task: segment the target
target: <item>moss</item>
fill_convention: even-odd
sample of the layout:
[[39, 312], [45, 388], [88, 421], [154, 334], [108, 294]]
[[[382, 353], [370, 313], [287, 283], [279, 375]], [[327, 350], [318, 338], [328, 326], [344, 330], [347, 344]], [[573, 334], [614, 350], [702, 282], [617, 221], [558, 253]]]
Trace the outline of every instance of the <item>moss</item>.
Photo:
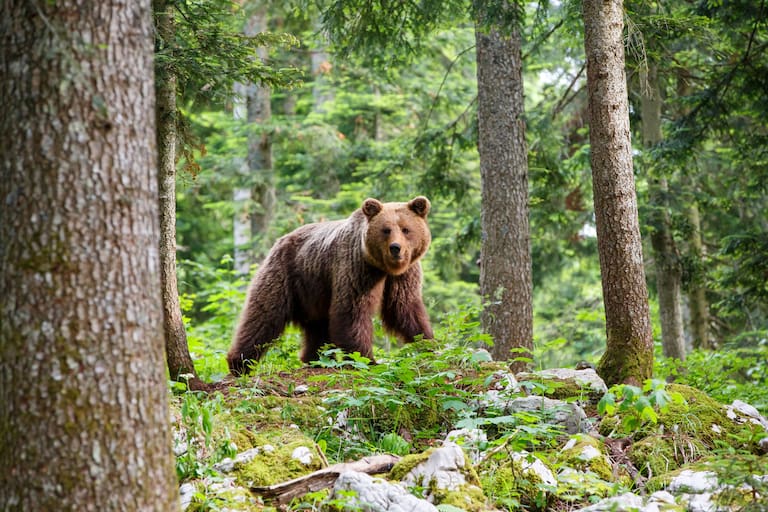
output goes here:
[[429, 449], [422, 453], [418, 454], [408, 455], [400, 459], [396, 465], [391, 469], [388, 475], [388, 479], [396, 481], [402, 480], [413, 468], [426, 461], [435, 449]]
[[531, 505], [545, 501], [547, 496], [552, 490], [549, 485], [545, 484], [533, 470], [523, 468], [523, 459], [516, 459], [508, 458], [500, 465], [481, 472], [480, 477], [485, 494], [499, 505], [514, 503], [520, 503]]
[[632, 445], [628, 455], [634, 466], [645, 476], [660, 475], [674, 470], [687, 463], [698, 459], [708, 451], [703, 442], [693, 437], [678, 433], [656, 434], [648, 436]]
[[[274, 451], [268, 452], [263, 450], [250, 462], [235, 467], [234, 475], [239, 484], [247, 487], [254, 486], [265, 486], [289, 480], [322, 468], [322, 463], [317, 455], [315, 443], [295, 429], [284, 431], [277, 431], [258, 436], [255, 441], [255, 447], [264, 446], [268, 444], [274, 446]], [[295, 449], [302, 446], [310, 449], [313, 454], [312, 462], [307, 466], [292, 458], [292, 454]]]
[[[567, 450], [562, 451], [557, 458], [558, 462], [576, 470], [583, 471], [590, 471], [596, 474], [600, 478], [607, 481], [613, 481], [613, 469], [606, 453], [605, 446], [599, 440], [587, 435], [578, 434], [571, 437], [575, 442], [572, 447]], [[599, 454], [591, 458], [585, 457], [584, 452], [589, 447], [595, 449]]]
[[483, 512], [489, 509], [487, 502], [488, 501], [481, 488], [475, 485], [465, 485], [454, 491], [436, 491], [433, 495], [435, 504], [440, 505], [450, 505], [468, 512]]

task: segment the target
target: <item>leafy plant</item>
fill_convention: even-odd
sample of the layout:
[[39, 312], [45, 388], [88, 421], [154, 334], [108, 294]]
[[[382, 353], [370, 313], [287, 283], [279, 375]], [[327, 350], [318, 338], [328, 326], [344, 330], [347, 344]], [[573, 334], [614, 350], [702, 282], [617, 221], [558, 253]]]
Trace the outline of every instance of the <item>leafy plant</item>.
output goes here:
[[650, 379], [645, 381], [642, 389], [636, 386], [621, 384], [611, 387], [598, 404], [598, 412], [602, 415], [612, 416], [618, 414], [621, 418], [621, 426], [623, 431], [628, 434], [647, 424], [655, 424], [659, 421], [657, 411], [666, 412], [670, 403], [684, 403], [684, 399], [680, 393], [674, 392], [668, 392], [665, 388], [666, 382], [656, 379]]

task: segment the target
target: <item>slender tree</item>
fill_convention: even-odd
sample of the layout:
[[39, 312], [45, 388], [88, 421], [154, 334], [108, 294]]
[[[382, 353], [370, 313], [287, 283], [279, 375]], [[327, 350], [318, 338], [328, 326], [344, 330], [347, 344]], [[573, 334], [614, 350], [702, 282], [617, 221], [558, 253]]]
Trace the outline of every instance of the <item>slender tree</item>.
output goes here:
[[0, 303], [0, 511], [80, 510], [85, 511], [178, 511], [177, 481], [173, 469], [166, 380], [164, 370], [158, 244], [159, 240], [152, 47], [151, 0], [115, 1], [60, 0], [55, 3], [5, 0], [0, 25], [0, 96], [4, 106], [0, 129]]
[[[531, 257], [528, 211], [528, 170], [523, 95], [521, 37], [519, 27], [505, 28], [496, 23], [488, 23], [485, 4], [477, 3], [479, 23], [476, 30], [478, 103], [478, 144], [482, 185], [482, 240], [480, 281], [481, 293], [486, 302], [482, 316], [483, 329], [495, 339], [492, 354], [498, 361], [531, 356], [533, 325]], [[523, 360], [513, 362], [512, 369], [521, 370], [528, 364]], [[505, 7], [510, 10], [516, 7], [508, 2]]]
[[598, 366], [598, 372], [607, 384], [626, 383], [639, 384], [652, 376], [653, 358], [653, 345], [638, 218], [632, 159], [623, 39], [623, 6], [621, 0], [583, 0], [590, 136], [590, 159], [592, 168], [594, 201], [602, 284], [606, 318], [606, 350]]
[[[654, 262], [662, 337], [663, 356], [685, 360], [685, 343], [681, 302], [682, 276], [682, 266], [673, 235], [669, 210], [669, 191], [666, 176], [656, 176], [651, 173], [648, 186], [651, 205], [651, 245]], [[640, 90], [643, 144], [648, 150], [662, 141], [662, 99], [656, 62], [649, 62], [647, 71], [641, 77]]]
[[[173, 62], [169, 59], [159, 59], [156, 63], [156, 109], [160, 222], [160, 249], [162, 292], [166, 357], [170, 378], [174, 380], [187, 382], [191, 389], [204, 389], [205, 385], [198, 377], [188, 347], [179, 299], [176, 262], [176, 172], [178, 136], [177, 79]], [[171, 45], [175, 38], [174, 3], [167, 0], [154, 0], [156, 45]], [[172, 49], [161, 48], [172, 53]]]

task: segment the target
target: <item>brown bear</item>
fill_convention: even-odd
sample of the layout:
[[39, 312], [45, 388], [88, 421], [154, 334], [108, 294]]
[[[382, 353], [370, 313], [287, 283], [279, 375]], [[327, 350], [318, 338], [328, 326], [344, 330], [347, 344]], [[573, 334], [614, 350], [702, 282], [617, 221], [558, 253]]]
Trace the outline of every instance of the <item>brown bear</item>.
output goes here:
[[434, 336], [421, 295], [422, 274], [419, 260], [429, 248], [431, 236], [426, 219], [431, 206], [428, 198], [419, 196], [406, 203], [385, 203], [369, 198], [347, 219], [305, 225], [282, 237], [276, 242], [250, 284], [245, 305], [227, 359], [231, 373], [237, 376], [248, 370], [249, 363], [257, 361], [291, 321], [304, 331], [304, 344], [300, 359], [306, 363], [319, 359], [319, 349], [328, 342], [348, 353], [357, 352], [373, 361], [373, 315], [379, 311], [385, 327], [407, 343], [419, 335], [428, 340]]

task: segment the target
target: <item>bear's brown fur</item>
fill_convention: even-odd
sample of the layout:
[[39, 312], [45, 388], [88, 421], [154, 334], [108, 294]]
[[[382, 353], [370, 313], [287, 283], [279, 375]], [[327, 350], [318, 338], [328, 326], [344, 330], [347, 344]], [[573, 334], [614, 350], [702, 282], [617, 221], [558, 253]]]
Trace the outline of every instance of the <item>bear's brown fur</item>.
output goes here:
[[248, 362], [257, 361], [291, 321], [304, 330], [304, 343], [301, 358], [305, 363], [318, 360], [320, 347], [329, 342], [348, 353], [357, 352], [373, 361], [373, 315], [379, 310], [385, 327], [407, 343], [420, 335], [431, 340], [433, 333], [421, 295], [422, 272], [419, 260], [427, 250], [432, 238], [426, 220], [430, 207], [428, 199], [420, 196], [406, 203], [385, 203], [369, 198], [347, 219], [306, 225], [284, 236], [277, 241], [253, 279], [233, 342], [227, 356], [230, 371], [237, 376], [248, 370]]

